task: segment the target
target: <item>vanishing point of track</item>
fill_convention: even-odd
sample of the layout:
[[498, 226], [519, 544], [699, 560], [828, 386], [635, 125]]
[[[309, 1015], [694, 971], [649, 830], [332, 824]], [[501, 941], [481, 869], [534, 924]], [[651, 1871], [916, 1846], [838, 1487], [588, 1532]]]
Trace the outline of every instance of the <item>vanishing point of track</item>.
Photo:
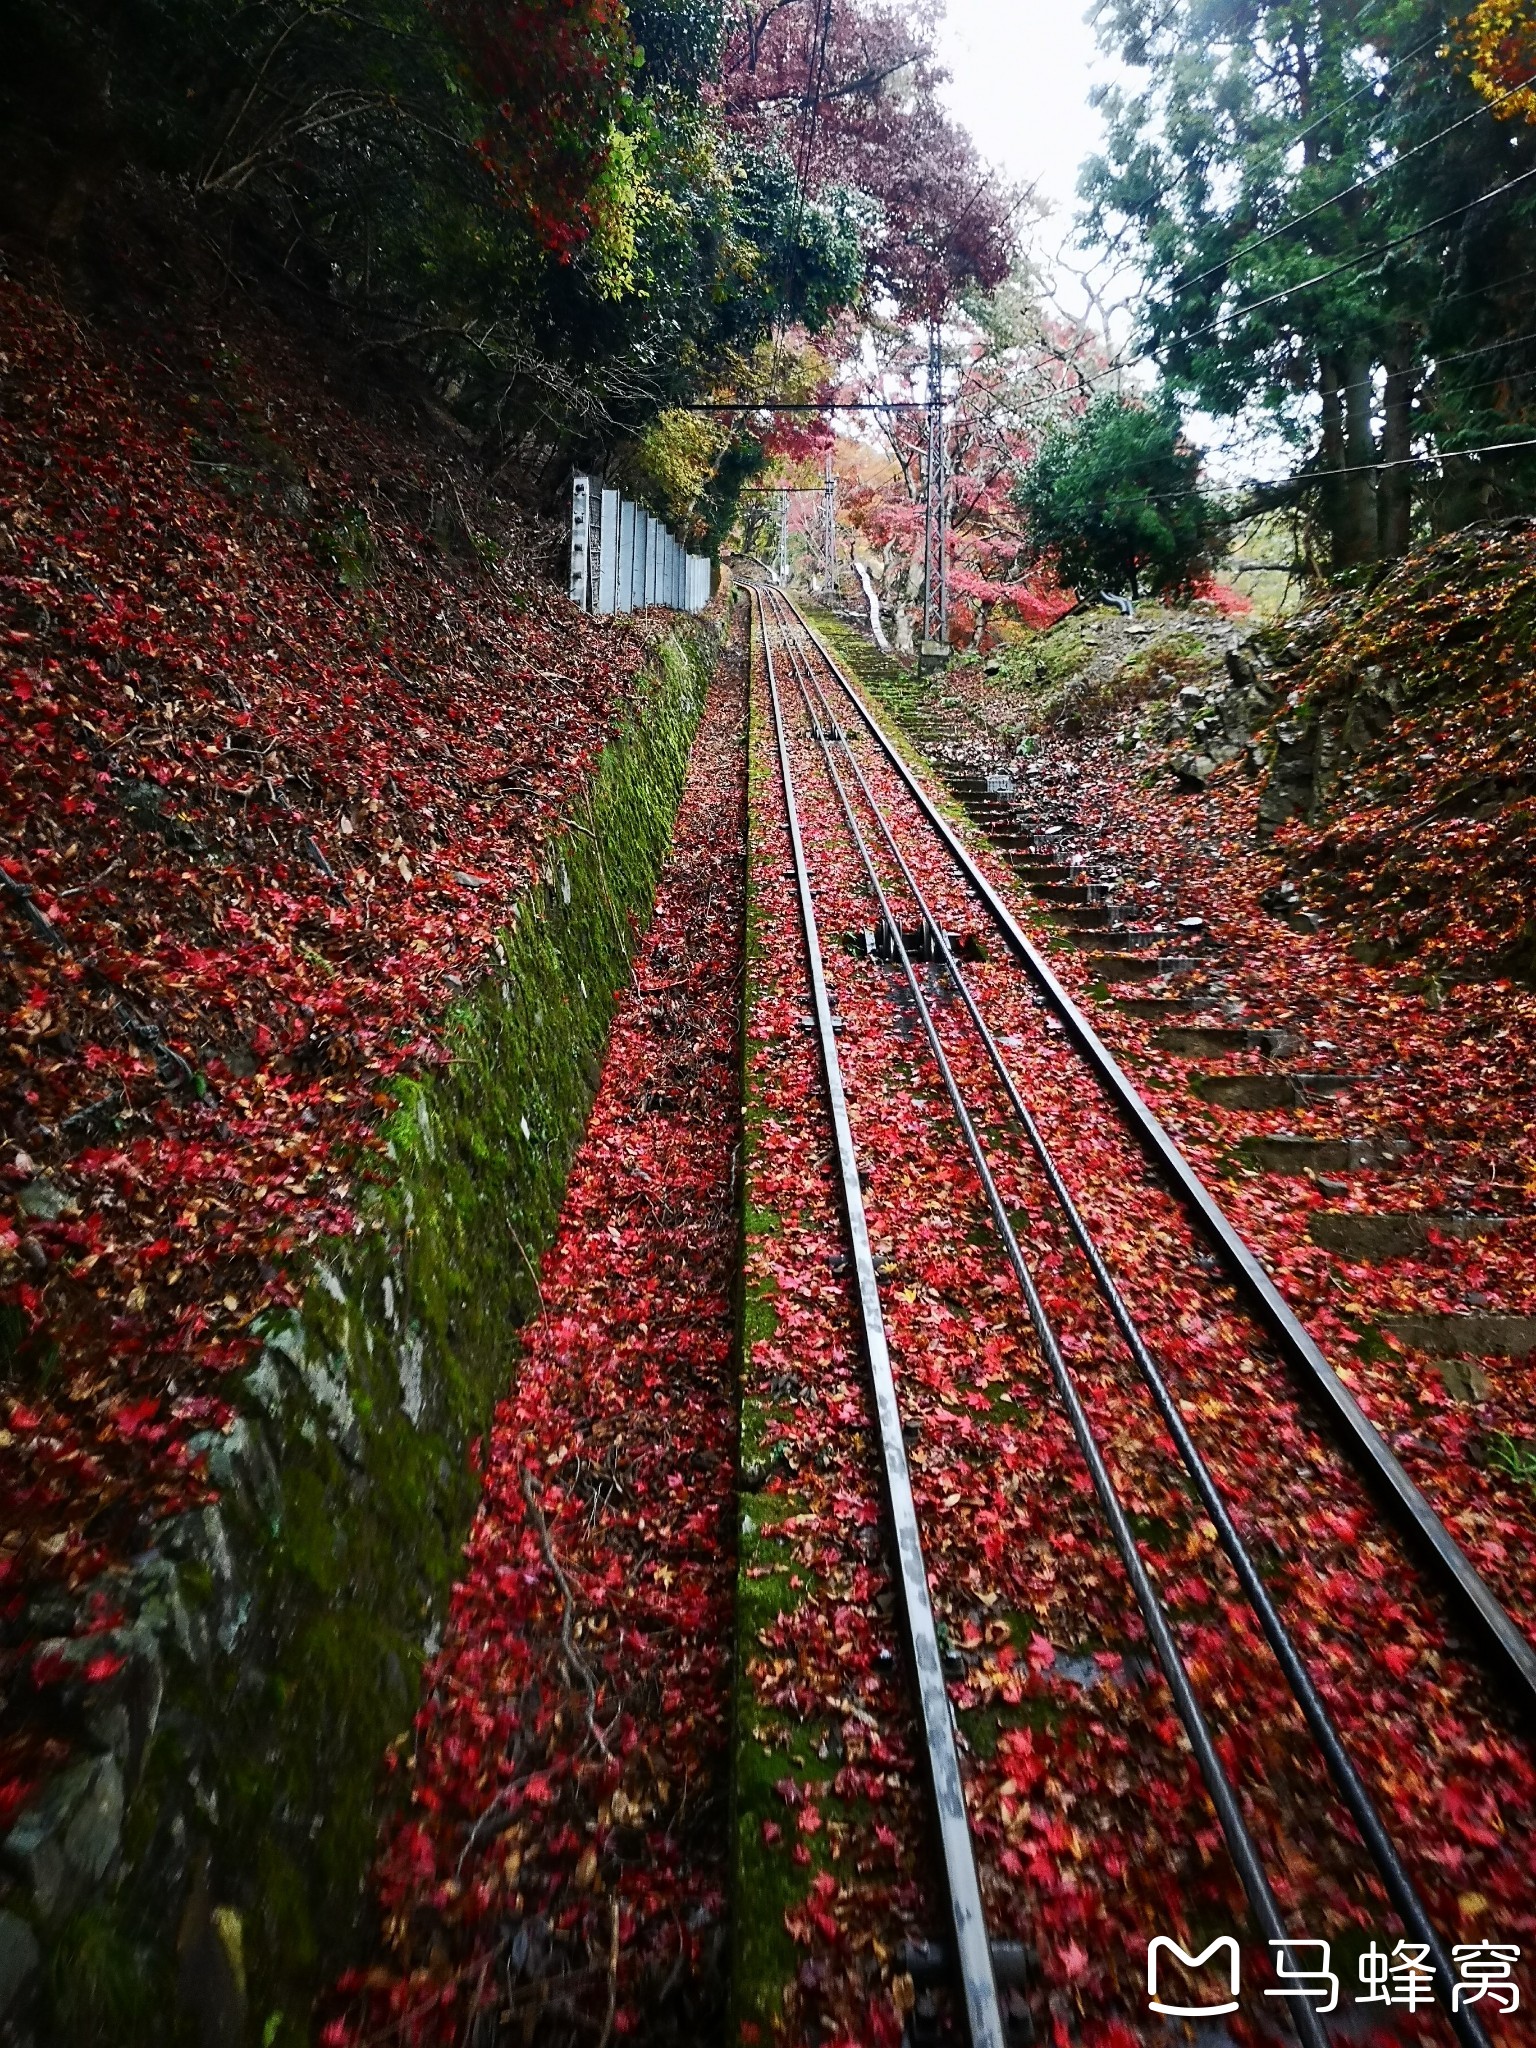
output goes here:
[[[1427, 1950], [1448, 2020], [1465, 2048], [1489, 2048], [1478, 2014], [1453, 2002], [1451, 1958], [1215, 1479], [1020, 1089], [948, 932], [915, 871], [914, 830], [936, 845], [1002, 945], [1067, 1030], [1065, 1035], [1224, 1266], [1246, 1311], [1312, 1395], [1314, 1408], [1411, 1542], [1428, 1580], [1470, 1635], [1474, 1651], [1528, 1722], [1536, 1701], [1536, 1654], [1399, 1464], [1009, 913], [817, 634], [781, 592], [754, 592], [828, 1102], [893, 1536], [897, 1607], [907, 1645], [937, 1825], [954, 1969], [971, 2043], [1000, 2048], [1009, 2040], [986, 1922], [886, 1331], [816, 911], [818, 847], [807, 847], [797, 798], [788, 720], [810, 738], [866, 886], [879, 957], [893, 966], [954, 1118], [954, 1147], [968, 1159], [1139, 1610], [1256, 1925], [1271, 1945], [1292, 1938], [1199, 1696], [997, 1179], [976, 1102], [968, 1097], [951, 1058], [957, 1027], [974, 1034], [1014, 1125], [1036, 1162], [1064, 1225], [1173, 1445], [1404, 1932]], [[910, 797], [899, 822], [860, 764], [860, 748], [872, 744]], [[1290, 2020], [1307, 2048], [1325, 2048], [1327, 2036], [1312, 2004], [1291, 2000]]]

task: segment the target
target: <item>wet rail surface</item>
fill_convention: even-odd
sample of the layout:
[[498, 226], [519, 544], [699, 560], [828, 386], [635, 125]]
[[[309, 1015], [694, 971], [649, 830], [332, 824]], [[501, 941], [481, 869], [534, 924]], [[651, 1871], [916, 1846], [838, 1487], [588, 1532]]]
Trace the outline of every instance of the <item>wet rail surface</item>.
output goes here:
[[[1189, 1217], [1191, 1171], [1168, 1171], [1166, 1136], [1139, 1155], [1088, 1029], [1061, 1031], [1067, 1000], [821, 642], [778, 592], [755, 598], [813, 994], [874, 1388], [903, 1609], [937, 1814], [964, 2025], [972, 2041], [1008, 2040], [984, 1937], [1029, 1941], [1042, 1957], [1035, 2006], [1126, 1991], [1127, 1968], [1086, 1986], [1089, 1941], [1142, 1936], [1249, 1916], [1263, 1945], [1318, 1937], [1317, 1916], [1419, 1945], [1446, 2031], [1471, 2047], [1491, 2038], [1475, 2008], [1453, 2010], [1451, 1942], [1467, 1937], [1467, 1857], [1421, 1824], [1436, 1805], [1466, 1800], [1495, 1749], [1528, 1785], [1531, 1759], [1509, 1716], [1529, 1646], [1420, 1499], [1408, 1505], [1418, 1535], [1432, 1522], [1442, 1538], [1407, 1554], [1345, 1456], [1371, 1427], [1358, 1410], [1337, 1441], [1341, 1402], [1308, 1411], [1285, 1376], [1297, 1359], [1233, 1257], [1212, 1258]], [[1513, 1909], [1524, 1881], [1511, 1844], [1490, 1887]], [[1329, 2039], [1312, 2001], [1285, 2002], [1304, 2042]], [[1076, 1863], [1064, 1914], [1040, 1847]], [[938, 1252], [950, 1298], [937, 1320], [927, 1311]], [[1386, 1616], [1405, 1641], [1381, 1640], [1378, 1669], [1363, 1646]], [[1336, 1562], [1341, 1539], [1361, 1568], [1347, 1583]], [[969, 1844], [956, 1838], [955, 1788], [961, 1782]], [[1052, 1079], [1038, 1115], [1030, 1102], [1043, 1062]], [[936, 1665], [949, 1685], [948, 1713], [935, 1711]], [[1405, 1785], [1403, 1740], [1423, 1762]]]

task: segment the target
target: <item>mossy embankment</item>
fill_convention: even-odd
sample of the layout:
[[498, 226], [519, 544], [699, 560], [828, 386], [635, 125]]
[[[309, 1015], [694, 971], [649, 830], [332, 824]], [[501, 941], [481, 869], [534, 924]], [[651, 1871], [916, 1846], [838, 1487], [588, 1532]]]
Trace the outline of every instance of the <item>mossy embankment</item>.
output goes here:
[[537, 1271], [596, 1085], [612, 1008], [665, 857], [714, 646], [708, 626], [683, 626], [660, 642], [632, 710], [603, 753], [583, 804], [547, 849], [541, 876], [498, 941], [496, 969], [446, 1019], [447, 1065], [397, 1086], [385, 1167], [359, 1195], [357, 1233], [321, 1244], [300, 1279], [302, 1306], [259, 1318], [260, 1360], [239, 1382], [235, 1424], [199, 1442], [218, 1500], [161, 1524], [154, 1546], [93, 1590], [119, 1617], [90, 1647], [121, 1661], [115, 1676], [91, 1688], [96, 1753], [71, 1767], [39, 1819], [28, 1889], [8, 1916], [43, 1950], [30, 2003], [41, 2040], [302, 2042], [316, 1985], [346, 1958], [363, 1918], [365, 1873], [379, 1822], [380, 1759], [411, 1726], [421, 1663], [433, 1646], [478, 1490], [472, 1450], [516, 1364], [517, 1328], [537, 1299]]

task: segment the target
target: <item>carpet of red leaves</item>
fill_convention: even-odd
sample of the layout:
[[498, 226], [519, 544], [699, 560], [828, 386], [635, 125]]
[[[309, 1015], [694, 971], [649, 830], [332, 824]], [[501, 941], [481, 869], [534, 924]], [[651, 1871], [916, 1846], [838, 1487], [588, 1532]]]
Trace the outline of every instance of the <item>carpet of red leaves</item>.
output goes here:
[[[1364, 965], [1332, 930], [1294, 931], [1263, 910], [1259, 898], [1281, 879], [1283, 856], [1256, 844], [1257, 787], [1236, 766], [1220, 771], [1203, 797], [1125, 772], [1125, 757], [1107, 736], [1057, 744], [1035, 762], [1027, 786], [1044, 815], [1080, 817], [1086, 829], [1073, 839], [1096, 878], [1114, 881], [1128, 921], [1170, 927], [1181, 916], [1203, 917], [1196, 972], [1168, 984], [1191, 1005], [1176, 1021], [1242, 1022], [1288, 1033], [1294, 1050], [1277, 1062], [1256, 1050], [1193, 1065], [1156, 1047], [1157, 1024], [1089, 1001], [1098, 1022], [1156, 1111], [1282, 1285], [1293, 1306], [1496, 1592], [1528, 1631], [1536, 1629], [1536, 1488], [1511, 1478], [1493, 1451], [1500, 1442], [1536, 1446], [1528, 1359], [1482, 1359], [1486, 1396], [1476, 1403], [1454, 1398], [1432, 1361], [1380, 1330], [1394, 1318], [1465, 1310], [1520, 1315], [1536, 1308], [1536, 993], [1508, 979], [1462, 980], [1449, 990], [1423, 989], [1398, 966]], [[1405, 1213], [1482, 1212], [1509, 1219], [1501, 1231], [1470, 1241], [1434, 1237], [1417, 1255], [1368, 1262], [1344, 1261], [1315, 1242], [1308, 1227], [1321, 1212]], [[1246, 1170], [1237, 1149], [1243, 1137], [1282, 1134], [1318, 1137], [1384, 1135], [1406, 1146], [1397, 1164], [1348, 1174], [1277, 1175]], [[1273, 1071], [1277, 1067], [1351, 1075], [1350, 1087], [1326, 1100], [1280, 1110], [1233, 1112], [1202, 1102], [1191, 1086], [1199, 1073]], [[1064, 950], [1035, 905], [1011, 892], [1069, 989], [1088, 1002], [1095, 974], [1082, 955]]]
[[373, 1883], [384, 1929], [380, 1962], [337, 1986], [320, 2037], [328, 2048], [369, 2041], [457, 2043], [474, 2013], [497, 2014], [515, 2038], [696, 2043], [720, 2032], [725, 2000], [725, 1905], [735, 1480], [734, 1290], [738, 1256], [740, 993], [743, 963], [745, 706], [741, 667], [724, 662], [711, 689], [652, 923], [618, 1013], [589, 1130], [571, 1174], [558, 1235], [541, 1268], [542, 1313], [524, 1334], [516, 1380], [485, 1445], [486, 1491], [415, 1728], [390, 1759], [405, 1805], [382, 1845]]
[[[888, 1269], [883, 1295], [938, 1612], [959, 1660], [950, 1689], [967, 1745], [968, 1798], [994, 1934], [1017, 1934], [1041, 1951], [1038, 2016], [1055, 2042], [1126, 2043], [1144, 2003], [1144, 1957], [1152, 1933], [1244, 1926], [1247, 1914], [1065, 1426], [984, 1217], [979, 1186], [957, 1149], [935, 1073], [886, 969], [835, 943], [874, 914], [801, 710], [794, 753], [807, 840], [818, 850], [818, 902], [874, 1242]], [[1356, 1476], [1318, 1432], [1290, 1384], [1013, 965], [995, 955], [972, 971], [979, 996], [1213, 1468], [1408, 1863], [1448, 1939], [1536, 1942], [1525, 1842], [1536, 1822], [1536, 1761], [1445, 1625], [1436, 1603]], [[1008, 1201], [1137, 1527], [1293, 1929], [1347, 1944], [1374, 1931], [1392, 1946], [1391, 1915], [1321, 1774], [1305, 1731], [1114, 1335], [951, 1001], [939, 1004], [947, 1046], [980, 1117]], [[1468, 1466], [1441, 1506], [1463, 1508], [1461, 1534], [1510, 1597], [1523, 1594], [1528, 1559], [1509, 1554], [1521, 1526]], [[865, 765], [946, 925], [963, 934], [978, 914], [932, 847], [893, 774], [863, 745]], [[1388, 1433], [1402, 1436], [1403, 1374], [1354, 1369], [1334, 1317], [1319, 1332]], [[830, 1972], [843, 1944], [836, 1886], [810, 1946]], [[1115, 800], [1109, 761], [1089, 800]], [[1518, 2042], [1521, 2017], [1494, 2036]]]
[[[1294, 870], [1308, 877], [1307, 895], [1367, 943], [1390, 949], [1416, 973], [1451, 978], [1536, 970], [1536, 777], [1531, 760], [1536, 688], [1532, 650], [1536, 632], [1536, 525], [1520, 520], [1443, 537], [1400, 563], [1365, 595], [1346, 594], [1304, 622], [1288, 682], [1299, 709], [1352, 739], [1322, 822], [1286, 826], [1279, 841]], [[1394, 716], [1370, 698], [1389, 691]]]
[[[0, 1296], [17, 1356], [3, 1432], [0, 1568], [8, 1677], [27, 1666], [26, 1602], [39, 1586], [75, 1588], [143, 1544], [148, 1523], [203, 1490], [184, 1441], [228, 1418], [224, 1377], [248, 1361], [251, 1313], [286, 1296], [285, 1263], [298, 1246], [349, 1225], [351, 1191], [377, 1136], [391, 1078], [442, 1059], [444, 1007], [483, 973], [488, 949], [613, 727], [644, 657], [643, 633], [583, 621], [531, 571], [527, 532], [497, 515], [444, 455], [399, 420], [367, 425], [325, 388], [321, 366], [265, 329], [91, 329], [46, 293], [0, 282], [0, 590], [3, 594], [0, 1000], [6, 1019], [0, 1086]], [[35, 1726], [8, 1727], [0, 1815], [21, 1797], [47, 1751]], [[508, 552], [495, 574], [468, 549], [466, 517], [483, 521]], [[433, 538], [444, 495], [459, 511], [459, 553]], [[328, 537], [340, 533], [367, 571], [347, 583]], [[26, 1688], [6, 1687], [24, 1724]]]

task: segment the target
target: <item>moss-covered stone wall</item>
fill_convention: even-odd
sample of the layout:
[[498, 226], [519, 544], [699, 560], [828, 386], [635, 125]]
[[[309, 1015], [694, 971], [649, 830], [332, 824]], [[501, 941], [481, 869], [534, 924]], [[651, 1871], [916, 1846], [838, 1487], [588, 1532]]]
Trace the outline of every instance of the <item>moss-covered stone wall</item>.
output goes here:
[[63, 1776], [37, 1820], [38, 1852], [30, 1922], [3, 1931], [42, 1950], [30, 2020], [10, 2015], [42, 2042], [305, 2042], [315, 1988], [347, 1959], [366, 1917], [365, 1878], [380, 1819], [381, 1757], [410, 1728], [423, 1660], [433, 1650], [478, 1488], [471, 1452], [515, 1366], [518, 1327], [537, 1300], [537, 1272], [596, 1085], [610, 1018], [667, 851], [714, 647], [708, 627], [689, 624], [661, 644], [635, 712], [604, 753], [582, 814], [570, 818], [500, 943], [496, 969], [448, 1021], [448, 1067], [400, 1089], [389, 1127], [389, 1168], [361, 1192], [358, 1234], [321, 1247], [304, 1279], [301, 1309], [261, 1320], [262, 1355], [239, 1389], [237, 1425], [202, 1442], [219, 1502], [163, 1525], [153, 1549], [94, 1590], [120, 1610], [118, 1678], [91, 1692], [101, 1731], [96, 1754]]

